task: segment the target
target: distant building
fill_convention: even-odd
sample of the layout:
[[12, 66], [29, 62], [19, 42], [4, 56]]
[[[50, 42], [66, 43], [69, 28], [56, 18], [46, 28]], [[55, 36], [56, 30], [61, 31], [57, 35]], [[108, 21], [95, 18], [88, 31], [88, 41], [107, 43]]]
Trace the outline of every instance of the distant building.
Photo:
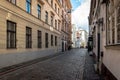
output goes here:
[[77, 31], [77, 35], [78, 33], [76, 44], [77, 42], [77, 47], [79, 44], [79, 47], [81, 47], [85, 48], [87, 46], [88, 38], [88, 32], [87, 31], [82, 29], [78, 29]]
[[76, 48], [80, 48], [81, 38], [81, 33], [78, 31], [76, 31], [76, 37], [75, 46]]
[[76, 40], [76, 25], [74, 24], [72, 24], [72, 44], [73, 42], [72, 47], [75, 48], [76, 46], [76, 42], [75, 44]]
[[88, 40], [88, 32], [85, 30], [80, 30], [81, 34], [81, 42], [80, 46], [86, 48]]
[[74, 23], [72, 26], [73, 27], [72, 30], [72, 39], [73, 45], [72, 43], [73, 48], [78, 48], [83, 47], [84, 49], [87, 45], [88, 39], [88, 32], [87, 31], [77, 27]]

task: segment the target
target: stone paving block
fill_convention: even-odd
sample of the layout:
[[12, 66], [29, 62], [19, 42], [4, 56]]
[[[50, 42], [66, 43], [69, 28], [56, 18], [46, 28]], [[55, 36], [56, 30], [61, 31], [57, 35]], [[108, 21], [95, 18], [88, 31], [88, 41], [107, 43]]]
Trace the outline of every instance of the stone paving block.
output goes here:
[[68, 51], [63, 54], [52, 57], [42, 60], [39, 61], [34, 64], [29, 65], [27, 66], [14, 71], [1, 76], [0, 75], [0, 80], [99, 80], [99, 76], [95, 73], [93, 63], [94, 65], [93, 59], [92, 61], [92, 57], [90, 57], [87, 53], [86, 55], [87, 51], [86, 49], [75, 49]]
[[83, 79], [83, 75], [85, 60], [86, 51], [88, 50], [85, 49], [73, 49], [73, 50], [65, 52], [65, 53], [55, 57], [48, 59], [39, 62], [22, 68], [12, 72], [4, 75], [0, 77], [0, 80], [81, 80]]

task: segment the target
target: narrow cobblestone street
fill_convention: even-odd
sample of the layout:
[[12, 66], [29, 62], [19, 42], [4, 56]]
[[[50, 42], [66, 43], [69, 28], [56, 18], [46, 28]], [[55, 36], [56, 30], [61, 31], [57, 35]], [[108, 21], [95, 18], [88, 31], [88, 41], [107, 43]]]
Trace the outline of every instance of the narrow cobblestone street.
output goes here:
[[56, 57], [51, 58], [44, 61], [39, 62], [35, 64], [25, 67], [21, 69], [19, 69], [15, 71], [4, 75], [0, 77], [0, 80], [83, 80], [82, 77], [83, 79], [83, 74], [85, 61], [86, 49], [73, 49], [73, 50], [65, 52], [65, 53], [60, 55]]

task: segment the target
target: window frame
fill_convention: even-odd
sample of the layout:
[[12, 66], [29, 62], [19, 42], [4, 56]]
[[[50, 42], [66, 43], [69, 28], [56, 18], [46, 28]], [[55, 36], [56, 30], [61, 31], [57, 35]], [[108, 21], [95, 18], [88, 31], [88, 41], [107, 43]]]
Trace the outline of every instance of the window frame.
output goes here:
[[51, 16], [51, 25], [53, 28], [53, 22], [54, 18], [55, 17]]
[[45, 11], [45, 21], [48, 25], [48, 13], [49, 12]]
[[58, 10], [58, 16], [60, 12], [60, 11], [59, 7]]
[[[120, 13], [119, 15], [120, 11], [120, 5], [117, 5], [116, 9], [114, 6], [114, 3], [110, 2], [112, 3], [108, 2], [107, 5], [107, 18], [106, 16], [107, 20], [106, 33], [106, 46], [110, 46], [114, 45], [115, 46], [120, 45]], [[111, 8], [113, 9], [110, 9]], [[113, 11], [110, 11], [111, 10]]]
[[110, 39], [111, 41], [110, 36], [111, 36], [110, 33], [111, 33], [110, 30], [110, 25], [111, 27], [110, 22], [110, 13], [109, 12], [110, 2], [108, 2], [107, 5], [107, 13], [106, 11], [107, 15], [106, 18], [107, 16], [107, 20], [106, 25], [107, 23], [106, 30], [106, 44], [109, 45], [110, 45], [111, 42]]
[[32, 48], [32, 28], [31, 28], [27, 26], [26, 27], [26, 48]]
[[115, 17], [113, 13], [111, 25], [112, 37], [112, 44], [115, 44]]
[[[16, 44], [17, 41], [16, 41], [16, 34], [17, 32], [16, 32], [16, 29], [17, 27], [15, 22], [9, 21], [9, 20], [7, 20], [7, 40], [6, 41], [7, 41], [7, 49], [15, 49], [17, 47], [17, 44]], [[11, 24], [14, 25], [14, 30], [11, 30], [9, 29], [11, 26], [9, 27], [9, 24]], [[13, 39], [11, 39], [11, 35], [13, 35], [14, 34], [14, 40]], [[10, 37], [9, 37], [9, 34], [10, 34]], [[12, 42], [12, 40], [14, 41]], [[10, 28], [13, 29], [13, 28]], [[14, 43], [14, 44], [11, 44]], [[13, 26], [12, 27], [13, 27]]]
[[37, 8], [38, 14], [38, 18], [41, 19], [41, 5], [39, 4], [37, 4]]
[[[31, 4], [32, 0], [26, 0], [26, 11], [27, 13], [31, 13]], [[29, 6], [30, 7], [28, 7], [28, 6]], [[29, 11], [28, 9], [29, 8]]]
[[57, 46], [57, 36], [55, 36], [55, 46]]
[[[117, 9], [117, 21], [116, 25], [117, 31], [117, 44], [120, 44], [120, 12], [119, 14], [120, 10], [120, 4]], [[118, 32], [118, 30], [119, 30], [119, 31]]]
[[53, 35], [51, 35], [51, 46], [53, 46]]
[[53, 7], [53, 0], [51, 0], [51, 7]]
[[61, 24], [60, 20], [58, 20], [58, 31], [60, 31], [60, 24]]
[[55, 29], [57, 29], [57, 20], [55, 20]]
[[48, 48], [49, 46], [48, 38], [49, 39], [48, 33], [45, 33], [45, 48]]
[[55, 2], [55, 12], [57, 12], [57, 4]]
[[38, 44], [38, 48], [42, 48], [42, 33], [39, 29], [37, 32], [38, 36], [38, 42], [37, 40]]

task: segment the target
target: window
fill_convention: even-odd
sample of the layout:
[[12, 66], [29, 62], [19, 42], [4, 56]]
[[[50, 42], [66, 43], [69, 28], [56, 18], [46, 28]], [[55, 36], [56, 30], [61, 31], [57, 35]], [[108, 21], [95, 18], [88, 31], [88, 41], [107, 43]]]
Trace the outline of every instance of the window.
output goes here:
[[32, 48], [32, 29], [30, 27], [26, 27], [26, 48]]
[[45, 17], [45, 22], [48, 23], [48, 12], [46, 10]]
[[38, 48], [42, 48], [42, 35], [41, 31], [38, 30]]
[[62, 30], [64, 30], [64, 21], [62, 19]]
[[53, 46], [53, 35], [51, 35], [51, 46]]
[[115, 18], [113, 16], [112, 21], [112, 44], [115, 44]]
[[26, 0], [26, 11], [29, 13], [31, 13], [31, 0]]
[[59, 14], [59, 7], [58, 9], [58, 16]]
[[14, 4], [16, 4], [16, 0], [7, 0], [10, 2]]
[[55, 46], [57, 46], [57, 36], [55, 36]]
[[9, 21], [7, 21], [7, 48], [16, 48], [16, 23]]
[[55, 20], [55, 29], [57, 29], [57, 20]]
[[67, 23], [65, 21], [65, 26], [64, 29], [65, 27], [65, 32], [67, 32]]
[[117, 16], [117, 43], [120, 43], [120, 6], [118, 7]]
[[62, 6], [64, 6], [64, 0], [62, 0]]
[[38, 12], [38, 18], [41, 19], [41, 7], [38, 3], [38, 10], [37, 8]]
[[107, 25], [108, 23], [107, 30], [107, 35], [108, 41], [107, 39], [108, 42], [106, 43], [110, 44], [110, 35], [111, 37], [110, 32], [110, 20], [108, 20], [108, 21]]
[[57, 5], [55, 3], [55, 10], [57, 13]]
[[93, 33], [93, 47], [96, 47], [96, 26], [94, 26], [93, 30], [94, 28]]
[[53, 28], [53, 16], [51, 16], [51, 25]]
[[58, 0], [59, 2], [60, 4], [60, 0]]
[[[108, 45], [116, 44], [117, 41], [119, 43], [120, 42], [120, 35], [119, 34], [120, 34], [120, 28], [118, 26], [120, 22], [118, 23], [118, 25], [116, 24], [118, 21], [116, 21], [117, 20], [117, 18], [120, 18], [118, 15], [116, 16], [117, 12], [115, 11], [115, 8], [114, 8], [114, 1], [113, 0], [112, 1], [109, 1], [107, 2], [107, 27], [106, 27], [107, 29], [106, 29], [106, 43]], [[119, 11], [118, 14], [120, 13]], [[111, 12], [113, 13], [111, 14]], [[116, 16], [116, 19], [115, 16]], [[116, 31], [118, 31], [116, 32]], [[117, 33], [118, 32], [118, 33]], [[117, 37], [117, 38], [116, 38]]]
[[53, 0], [51, 0], [51, 5], [53, 8]]
[[58, 19], [58, 29], [60, 32], [60, 21]]
[[48, 48], [48, 43], [49, 45], [48, 38], [48, 33], [45, 33], [45, 47]]
[[62, 18], [64, 15], [64, 11], [62, 9]]
[[110, 32], [110, 21], [109, 16], [110, 18], [109, 7], [109, 2], [107, 5], [107, 37], [105, 38], [107, 38], [106, 42], [107, 40], [107, 45], [111, 44], [110, 43], [110, 35], [111, 37]]

